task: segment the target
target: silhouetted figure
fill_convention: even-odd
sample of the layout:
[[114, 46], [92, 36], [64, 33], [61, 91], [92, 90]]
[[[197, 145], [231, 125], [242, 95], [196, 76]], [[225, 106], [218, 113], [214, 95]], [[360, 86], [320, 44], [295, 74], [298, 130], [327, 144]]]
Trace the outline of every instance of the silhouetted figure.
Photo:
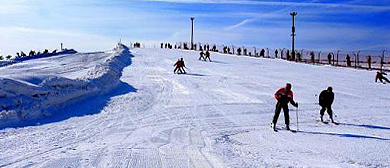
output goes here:
[[327, 57], [328, 57], [328, 64], [331, 64], [332, 56], [332, 54], [330, 52]]
[[293, 106], [298, 107], [298, 103], [296, 103], [293, 99], [293, 93], [291, 90], [291, 84], [287, 82], [286, 87], [282, 88], [279, 89], [274, 95], [274, 96], [277, 101], [275, 112], [272, 123], [271, 127], [276, 131], [276, 124], [282, 108], [284, 112], [284, 113], [286, 128], [288, 130], [290, 130], [289, 125], [289, 112], [288, 103], [291, 103]]
[[384, 80], [388, 83], [390, 83], [390, 81], [385, 77], [384, 76], [384, 75], [388, 75], [387, 74], [383, 72], [377, 71], [376, 75], [375, 82], [377, 82], [378, 78], [380, 82], [385, 84], [386, 83], [382, 81]]
[[371, 69], [371, 58], [370, 54], [367, 58], [368, 68], [369, 69]]
[[349, 59], [351, 59], [348, 53], [346, 57], [347, 62], [347, 66], [350, 67], [351, 65], [351, 60]]
[[162, 42], [161, 44], [161, 48], [163, 48], [164, 44]]
[[290, 60], [291, 59], [290, 52], [288, 49], [286, 53], [287, 57], [287, 60]]
[[46, 48], [43, 53], [43, 54], [47, 54], [49, 52]]
[[278, 50], [276, 48], [275, 53], [275, 58], [278, 58]]
[[265, 55], [265, 50], [263, 48], [260, 52], [260, 57], [264, 57]]
[[297, 61], [300, 62], [301, 62], [301, 53], [299, 52], [297, 52]]
[[237, 51], [238, 55], [241, 55], [241, 48], [238, 48]]
[[27, 56], [22, 50], [20, 56], [23, 57]]
[[245, 47], [243, 50], [243, 55], [247, 55], [247, 49]]
[[296, 52], [294, 51], [292, 51], [291, 54], [291, 61], [295, 61]]
[[202, 51], [201, 50], [199, 60], [202, 60], [200, 59], [205, 60], [204, 54], [206, 54]]
[[313, 51], [311, 52], [310, 53], [310, 58], [312, 63], [314, 64], [315, 62], [315, 55]]
[[34, 56], [35, 55], [35, 51], [31, 50], [29, 53], [29, 56]]
[[206, 51], [204, 60], [207, 61], [208, 58], [211, 63], [210, 55], [210, 52], [208, 51]]
[[183, 58], [180, 59], [173, 65], [176, 66], [174, 70], [174, 73], [183, 74], [183, 73], [186, 74], [186, 72], [184, 68], [185, 68], [185, 64], [184, 63]]
[[212, 51], [217, 52], [218, 52], [216, 45], [214, 45], [213, 44]]
[[332, 110], [331, 106], [334, 100], [334, 93], [332, 91], [332, 87], [328, 87], [327, 90], [324, 90], [320, 93], [319, 98], [319, 105], [322, 107], [320, 111], [320, 116], [321, 122], [325, 122], [323, 120], [323, 116], [326, 109], [332, 123], [334, 123], [332, 112]]

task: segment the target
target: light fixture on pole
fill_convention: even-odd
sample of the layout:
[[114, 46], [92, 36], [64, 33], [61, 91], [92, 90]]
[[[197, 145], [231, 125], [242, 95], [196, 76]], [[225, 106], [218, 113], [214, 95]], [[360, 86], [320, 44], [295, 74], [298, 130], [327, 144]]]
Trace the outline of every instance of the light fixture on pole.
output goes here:
[[292, 35], [291, 33], [292, 39], [292, 53], [295, 53], [295, 35], [296, 37], [295, 30], [295, 17], [297, 14], [297, 12], [293, 12], [289, 14], [292, 16]]

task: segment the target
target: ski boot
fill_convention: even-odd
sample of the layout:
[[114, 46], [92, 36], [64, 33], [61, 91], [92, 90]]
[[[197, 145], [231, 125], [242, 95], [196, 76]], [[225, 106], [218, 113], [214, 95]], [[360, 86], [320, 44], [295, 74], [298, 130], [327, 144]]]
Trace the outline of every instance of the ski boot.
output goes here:
[[273, 131], [277, 132], [276, 128], [276, 124], [272, 123], [271, 124], [271, 129], [273, 129]]
[[286, 125], [286, 130], [290, 130], [290, 129], [289, 125]]

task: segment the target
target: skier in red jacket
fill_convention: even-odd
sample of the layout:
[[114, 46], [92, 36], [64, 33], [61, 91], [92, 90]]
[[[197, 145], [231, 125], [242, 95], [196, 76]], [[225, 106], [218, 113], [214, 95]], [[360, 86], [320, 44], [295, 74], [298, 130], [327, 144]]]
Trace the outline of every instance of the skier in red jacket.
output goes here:
[[278, 102], [277, 101], [275, 112], [272, 123], [271, 122], [271, 126], [276, 132], [276, 124], [282, 108], [283, 108], [285, 119], [286, 129], [289, 130], [290, 130], [289, 123], [289, 114], [288, 103], [290, 102], [293, 106], [298, 107], [298, 103], [296, 103], [293, 99], [293, 93], [291, 90], [291, 84], [289, 83], [287, 83], [285, 88], [282, 88], [277, 91], [274, 95]]

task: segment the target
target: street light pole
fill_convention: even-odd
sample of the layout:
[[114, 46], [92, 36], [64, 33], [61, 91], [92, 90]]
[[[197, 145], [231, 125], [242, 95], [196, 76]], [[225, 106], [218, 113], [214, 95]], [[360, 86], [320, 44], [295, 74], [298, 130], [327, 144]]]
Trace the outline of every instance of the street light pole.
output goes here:
[[292, 39], [292, 52], [296, 53], [295, 52], [295, 35], [296, 37], [295, 30], [295, 17], [297, 14], [297, 12], [293, 12], [289, 14], [292, 16], [292, 35], [291, 33]]
[[194, 44], [193, 46], [193, 40], [194, 26], [194, 17], [189, 18], [191, 19], [192, 26], [191, 27], [191, 50], [195, 49], [193, 48]]

